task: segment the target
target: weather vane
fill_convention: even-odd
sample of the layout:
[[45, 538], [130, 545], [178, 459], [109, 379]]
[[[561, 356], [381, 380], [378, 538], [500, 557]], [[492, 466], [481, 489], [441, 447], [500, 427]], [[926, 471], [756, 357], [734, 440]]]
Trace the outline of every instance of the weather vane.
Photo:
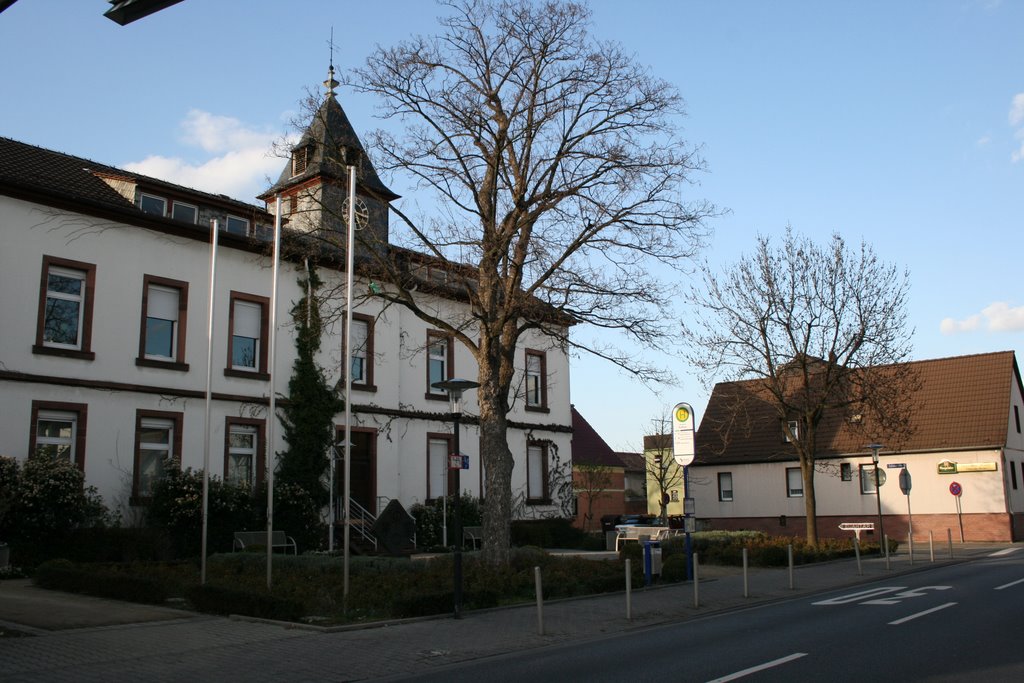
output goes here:
[[332, 25], [329, 43], [330, 52], [329, 57], [329, 65], [328, 78], [323, 83], [327, 91], [327, 95], [330, 97], [335, 95], [335, 88], [340, 84], [334, 77], [333, 56], [335, 49], [333, 41], [333, 27]]

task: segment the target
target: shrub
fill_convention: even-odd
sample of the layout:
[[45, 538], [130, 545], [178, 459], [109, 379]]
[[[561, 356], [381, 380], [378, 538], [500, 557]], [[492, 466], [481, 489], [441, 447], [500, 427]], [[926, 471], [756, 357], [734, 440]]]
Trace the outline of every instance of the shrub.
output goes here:
[[198, 585], [188, 589], [186, 596], [189, 601], [198, 611], [222, 615], [239, 614], [268, 619], [295, 621], [301, 618], [305, 612], [304, 604], [299, 600], [278, 596], [264, 592], [241, 590], [213, 585]]
[[77, 566], [66, 560], [54, 560], [42, 563], [36, 570], [34, 582], [43, 588], [73, 592], [121, 600], [151, 604], [160, 604], [166, 601], [167, 593], [163, 586], [157, 582], [144, 577], [130, 575], [101, 568]]
[[534, 546], [549, 548], [578, 548], [584, 545], [588, 536], [586, 532], [573, 527], [570, 519], [558, 517], [535, 520], [516, 520], [511, 523], [511, 541], [513, 545]]
[[29, 456], [18, 474], [17, 462], [11, 463], [9, 458], [0, 459], [0, 476], [3, 480], [0, 484], [0, 505], [7, 505], [8, 511], [4, 514], [6, 530], [12, 540], [30, 540], [34, 543], [44, 539], [66, 536], [70, 531], [83, 527], [102, 525], [108, 522], [108, 513], [94, 487], [84, 487], [84, 476], [75, 464], [66, 459], [53, 457], [41, 451]]
[[[446, 523], [448, 528], [447, 536], [449, 545], [454, 545], [454, 523], [453, 516], [454, 496], [449, 496], [445, 498], [437, 498], [426, 504], [415, 504], [408, 510], [416, 523], [417, 546], [421, 548], [441, 547], [444, 539], [442, 530]], [[480, 526], [482, 522], [482, 511], [479, 499], [464, 493], [460, 501], [462, 522], [463, 526]]]
[[687, 559], [685, 554], [677, 554], [664, 559], [662, 566], [661, 580], [667, 582], [678, 582], [685, 581], [687, 576]]

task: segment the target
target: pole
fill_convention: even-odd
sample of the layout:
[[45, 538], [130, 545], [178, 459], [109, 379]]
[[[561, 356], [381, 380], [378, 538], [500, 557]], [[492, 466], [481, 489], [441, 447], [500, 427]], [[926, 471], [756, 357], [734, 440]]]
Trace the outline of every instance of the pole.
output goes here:
[[203, 452], [204, 456], [203, 475], [201, 559], [201, 584], [205, 585], [206, 581], [208, 534], [209, 478], [212, 388], [213, 341], [216, 267], [216, 254], [218, 242], [219, 225], [217, 220], [212, 220], [211, 225], [211, 245], [210, 254], [207, 335], [208, 339], [207, 350], [207, 365], [205, 399], [204, 443]]
[[344, 482], [343, 505], [343, 611], [347, 611], [350, 588], [350, 542], [351, 520], [351, 487], [350, 482], [351, 466], [351, 333], [353, 312], [354, 258], [355, 200], [356, 169], [354, 165], [348, 165], [349, 174], [347, 232], [346, 277], [346, 316], [343, 363], [345, 380], [344, 415], [344, 443], [343, 476]]
[[[684, 524], [685, 550], [687, 558], [687, 580], [694, 577], [694, 557], [692, 546], [691, 533], [689, 529], [689, 517], [684, 507]], [[689, 496], [688, 466], [684, 466], [684, 505]]]
[[794, 566], [793, 545], [789, 544], [787, 547], [788, 563], [789, 590], [794, 590]]
[[537, 610], [538, 628], [538, 635], [544, 636], [543, 602], [542, 591], [542, 580], [541, 569], [538, 565], [534, 567], [535, 586]]
[[[880, 501], [879, 470], [876, 451], [876, 455], [874, 463], [874, 471], [876, 495], [876, 502], [879, 530], [879, 538], [884, 540], [885, 536], [884, 531], [883, 520], [881, 510]], [[883, 543], [884, 549], [880, 548], [887, 557], [888, 554], [887, 546]]]
[[267, 554], [266, 571], [266, 580], [268, 591], [272, 585], [272, 550], [274, 473], [276, 463], [275, 447], [276, 397], [275, 387], [276, 369], [276, 360], [277, 300], [279, 273], [279, 257], [281, 234], [281, 197], [277, 194], [276, 201], [273, 254], [272, 287], [270, 309], [269, 342], [269, 407], [267, 431], [266, 466], [267, 490], [267, 529], [266, 550]]
[[929, 529], [929, 550], [930, 562], [934, 563], [935, 559], [934, 554], [934, 548], [933, 531]]
[[908, 512], [908, 546], [912, 565], [913, 563], [914, 550], [913, 539], [913, 529], [911, 507], [910, 495], [908, 490], [907, 496]]
[[743, 582], [743, 595], [745, 598], [749, 597], [748, 568], [748, 548], [744, 547], [742, 550]]
[[[462, 534], [463, 536], [461, 509], [461, 463], [455, 474], [456, 488], [453, 508], [454, 556], [453, 586], [454, 592], [454, 618], [459, 619], [461, 615], [462, 597]], [[453, 392], [454, 406], [456, 410], [453, 414], [453, 442], [455, 454], [461, 459], [460, 440], [461, 392], [456, 397]]]
[[956, 498], [956, 502], [960, 535], [962, 545], [965, 541], [965, 537], [962, 516], [962, 510], [961, 499], [959, 495]]
[[859, 534], [855, 535], [854, 544], [855, 553], [857, 565], [858, 573], [859, 576], [863, 574], [860, 551], [859, 540]]
[[699, 561], [698, 554], [694, 553], [692, 558], [693, 560], [693, 572], [694, 608], [699, 608]]
[[337, 457], [336, 447], [332, 444], [329, 448], [329, 511], [328, 540], [329, 540], [329, 552], [333, 553], [334, 549], [334, 545], [335, 507], [335, 468]]
[[625, 561], [625, 576], [626, 598], [626, 616], [627, 620], [632, 620], [631, 611], [631, 561], [628, 557]]

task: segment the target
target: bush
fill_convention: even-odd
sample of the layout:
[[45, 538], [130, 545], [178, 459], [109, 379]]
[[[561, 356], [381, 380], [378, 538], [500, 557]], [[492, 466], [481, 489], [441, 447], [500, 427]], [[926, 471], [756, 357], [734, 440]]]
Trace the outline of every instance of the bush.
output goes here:
[[677, 554], [664, 559], [662, 566], [661, 580], [667, 582], [678, 582], [685, 581], [687, 577], [687, 559], [685, 554]]
[[163, 586], [157, 582], [146, 578], [98, 568], [77, 566], [66, 560], [59, 559], [42, 563], [36, 570], [34, 580], [35, 584], [48, 589], [80, 593], [101, 597], [150, 604], [160, 604], [166, 601], [167, 593]]
[[[421, 548], [442, 547], [444, 538], [442, 530], [446, 522], [448, 529], [447, 537], [450, 546], [455, 544], [453, 515], [454, 497], [449, 495], [447, 498], [437, 498], [426, 504], [415, 504], [408, 510], [416, 523], [417, 546]], [[479, 499], [464, 493], [460, 501], [463, 527], [482, 525], [482, 511]]]
[[296, 599], [281, 597], [263, 592], [241, 590], [213, 585], [198, 585], [188, 589], [186, 596], [189, 601], [198, 611], [220, 615], [239, 614], [268, 619], [295, 621], [301, 618], [305, 612], [304, 604]]
[[526, 546], [536, 546], [546, 548], [580, 548], [586, 544], [589, 535], [580, 529], [573, 527], [570, 519], [559, 517], [534, 520], [516, 520], [511, 523], [511, 541], [513, 545]]
[[77, 528], [105, 525], [109, 520], [108, 513], [94, 487], [84, 487], [84, 476], [75, 464], [66, 459], [53, 457], [47, 453], [40, 451], [29, 456], [18, 473], [18, 464], [9, 458], [0, 458], [0, 514], [3, 518], [5, 540], [25, 540], [34, 543], [55, 537], [61, 538]]

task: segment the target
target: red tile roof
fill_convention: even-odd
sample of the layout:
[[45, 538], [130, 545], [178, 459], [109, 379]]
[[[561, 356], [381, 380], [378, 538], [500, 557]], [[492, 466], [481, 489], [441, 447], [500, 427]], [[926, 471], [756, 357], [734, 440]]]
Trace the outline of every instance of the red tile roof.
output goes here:
[[[883, 453], [893, 450], [900, 452], [940, 451], [998, 447], [1005, 444], [1009, 426], [1012, 381], [1021, 386], [1020, 373], [1012, 351], [910, 362], [919, 387], [914, 397], [910, 429], [896, 449], [883, 449]], [[696, 437], [697, 465], [796, 460], [794, 447], [784, 440], [780, 417], [772, 404], [765, 400], [760, 380], [716, 384]], [[818, 429], [818, 456], [827, 457], [867, 453], [866, 445], [871, 440], [864, 425], [845, 415], [834, 414], [823, 417]], [[743, 410], [733, 410], [736, 401], [742, 401]], [[885, 371], [885, 366], [868, 372]]]
[[620, 468], [625, 466], [623, 461], [573, 406], [571, 410], [573, 431], [571, 452], [574, 465], [581, 464]]

